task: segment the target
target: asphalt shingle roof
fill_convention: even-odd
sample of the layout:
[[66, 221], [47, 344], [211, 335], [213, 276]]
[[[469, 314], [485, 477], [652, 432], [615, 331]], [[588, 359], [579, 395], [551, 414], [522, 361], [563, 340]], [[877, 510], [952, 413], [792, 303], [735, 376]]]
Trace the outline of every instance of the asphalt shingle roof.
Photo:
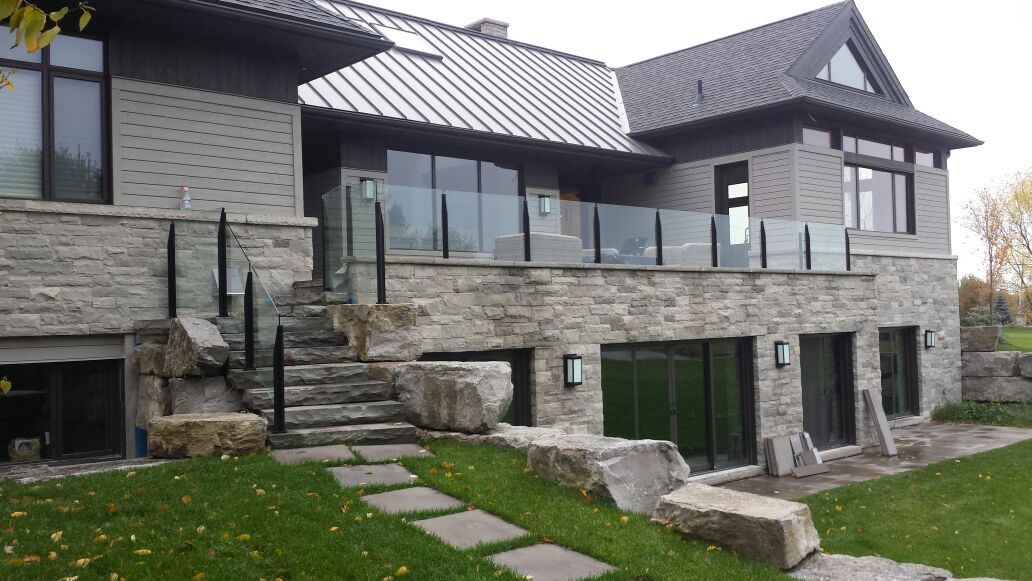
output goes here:
[[316, 4], [313, 0], [214, 0], [210, 3], [231, 6], [251, 11], [261, 12], [281, 17], [285, 17], [305, 23], [339, 28], [350, 31], [371, 34], [376, 34], [365, 26], [334, 12], [325, 9]]

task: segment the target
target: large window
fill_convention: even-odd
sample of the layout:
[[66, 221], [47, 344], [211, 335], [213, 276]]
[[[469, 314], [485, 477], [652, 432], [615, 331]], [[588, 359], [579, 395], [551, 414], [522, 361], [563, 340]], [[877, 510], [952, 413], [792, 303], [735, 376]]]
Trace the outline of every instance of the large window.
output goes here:
[[107, 198], [106, 174], [107, 142], [105, 61], [104, 44], [100, 41], [61, 34], [47, 47], [34, 54], [26, 54], [23, 47], [11, 48], [9, 39], [0, 37], [0, 67], [15, 71], [12, 77], [14, 90], [4, 90], [0, 97], [6, 120], [4, 130], [0, 132], [0, 197], [8, 197], [76, 202], [105, 202]]
[[849, 43], [845, 43], [818, 73], [817, 78], [871, 93], [877, 93], [881, 92], [872, 80]]
[[864, 167], [847, 165], [844, 169], [843, 178], [844, 211], [844, 224], [848, 227], [871, 231], [906, 233], [914, 233], [913, 207], [908, 175]]
[[887, 417], [894, 418], [918, 414], [918, 406], [916, 352], [917, 330], [913, 328], [897, 328], [893, 329], [879, 329], [880, 366], [881, 370], [882, 403]]

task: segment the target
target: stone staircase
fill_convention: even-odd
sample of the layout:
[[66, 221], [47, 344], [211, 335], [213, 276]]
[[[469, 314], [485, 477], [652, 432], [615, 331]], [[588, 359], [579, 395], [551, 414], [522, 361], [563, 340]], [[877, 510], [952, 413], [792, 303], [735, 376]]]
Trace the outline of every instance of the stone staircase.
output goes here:
[[[284, 331], [284, 384], [286, 433], [280, 434], [268, 433], [268, 440], [275, 449], [341, 443], [372, 444], [407, 443], [416, 442], [416, 428], [405, 421], [405, 406], [394, 400], [388, 383], [370, 378], [368, 364], [354, 361], [355, 351], [344, 335], [333, 331], [331, 322], [325, 315], [326, 304], [338, 299], [324, 295], [315, 283], [298, 283], [293, 294], [276, 298]], [[256, 347], [255, 370], [244, 370], [243, 321], [238, 319], [222, 319], [217, 324], [231, 350], [228, 377], [230, 385], [242, 391], [244, 406], [265, 417], [271, 424], [274, 414], [273, 405], [271, 348]]]

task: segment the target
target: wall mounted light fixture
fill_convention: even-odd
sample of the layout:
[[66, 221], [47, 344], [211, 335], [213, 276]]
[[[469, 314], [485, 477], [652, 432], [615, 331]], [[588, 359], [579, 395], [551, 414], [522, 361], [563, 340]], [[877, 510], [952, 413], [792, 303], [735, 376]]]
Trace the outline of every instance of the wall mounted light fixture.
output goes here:
[[791, 359], [789, 343], [784, 341], [775, 341], [775, 359], [777, 368], [784, 367], [791, 364]]
[[546, 195], [541, 195], [543, 196], [538, 196], [539, 200], [539, 213], [542, 215], [547, 215], [552, 212], [551, 205], [551, 197]]
[[571, 387], [581, 385], [583, 381], [583, 358], [578, 355], [567, 354], [563, 356], [564, 362], [564, 386]]
[[925, 348], [928, 349], [936, 347], [937, 343], [937, 332], [933, 330], [925, 330], [924, 339]]

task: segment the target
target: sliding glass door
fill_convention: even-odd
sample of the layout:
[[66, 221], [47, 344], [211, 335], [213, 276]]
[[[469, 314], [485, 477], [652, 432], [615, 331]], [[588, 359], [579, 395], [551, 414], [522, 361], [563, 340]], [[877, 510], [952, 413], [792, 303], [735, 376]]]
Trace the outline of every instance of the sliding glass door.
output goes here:
[[754, 459], [752, 398], [749, 365], [751, 359], [751, 341], [745, 338], [707, 341], [609, 346], [602, 348], [602, 376], [605, 435], [634, 439], [660, 439], [674, 441], [693, 471], [698, 472], [749, 464]]
[[916, 367], [916, 328], [895, 328], [893, 329], [880, 329], [879, 333], [882, 403], [887, 418], [895, 418], [916, 415], [919, 411], [917, 388]]
[[853, 442], [852, 405], [852, 385], [850, 369], [850, 336], [845, 334], [800, 336], [800, 361], [803, 402], [804, 430], [809, 433], [814, 444], [819, 450], [847, 444]]

